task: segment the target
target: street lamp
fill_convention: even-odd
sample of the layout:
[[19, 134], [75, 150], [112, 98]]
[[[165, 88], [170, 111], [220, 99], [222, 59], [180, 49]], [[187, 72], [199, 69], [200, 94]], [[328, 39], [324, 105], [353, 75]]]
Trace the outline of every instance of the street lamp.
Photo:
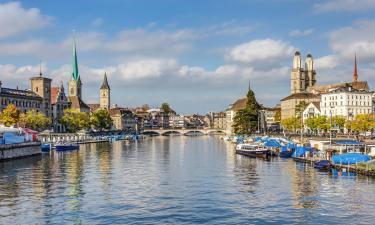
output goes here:
[[330, 136], [330, 150], [332, 147], [332, 111], [333, 107], [330, 103], [330, 124], [329, 128]]

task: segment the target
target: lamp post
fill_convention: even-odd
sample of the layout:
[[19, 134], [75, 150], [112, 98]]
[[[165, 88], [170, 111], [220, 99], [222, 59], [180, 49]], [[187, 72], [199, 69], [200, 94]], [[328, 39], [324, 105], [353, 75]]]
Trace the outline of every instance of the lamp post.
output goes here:
[[330, 150], [332, 147], [332, 108], [333, 108], [331, 104], [330, 107], [330, 124], [329, 129], [330, 135], [329, 139], [330, 143]]

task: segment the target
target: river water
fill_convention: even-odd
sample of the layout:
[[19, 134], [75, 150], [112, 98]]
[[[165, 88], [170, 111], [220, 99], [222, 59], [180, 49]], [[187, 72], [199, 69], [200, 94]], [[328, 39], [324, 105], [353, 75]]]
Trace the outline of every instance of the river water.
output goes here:
[[375, 224], [375, 179], [359, 176], [336, 176], [316, 170], [308, 165], [297, 163], [290, 159], [274, 159], [270, 161], [249, 158], [235, 154], [233, 145], [227, 143], [214, 136], [189, 137], [178, 136], [176, 137], [155, 137], [134, 143], [122, 142], [82, 145], [79, 151], [64, 153], [51, 152], [50, 154], [10, 161], [0, 163], [0, 224], [184, 224], [329, 224], [333, 223], [348, 224]]

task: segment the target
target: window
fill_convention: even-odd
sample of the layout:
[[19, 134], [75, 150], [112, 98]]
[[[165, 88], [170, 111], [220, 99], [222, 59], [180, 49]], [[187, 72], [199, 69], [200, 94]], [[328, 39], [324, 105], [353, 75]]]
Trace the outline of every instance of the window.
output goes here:
[[37, 88], [36, 86], [35, 91], [38, 92], [38, 87]]

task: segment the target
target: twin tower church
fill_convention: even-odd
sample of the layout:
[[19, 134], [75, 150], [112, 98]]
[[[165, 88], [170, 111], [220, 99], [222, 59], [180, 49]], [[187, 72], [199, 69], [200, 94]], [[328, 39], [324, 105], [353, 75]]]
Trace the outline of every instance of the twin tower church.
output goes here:
[[[77, 55], [76, 44], [74, 40], [73, 49], [73, 55], [72, 74], [71, 78], [68, 83], [68, 99], [71, 104], [71, 108], [76, 109], [82, 112], [90, 112], [93, 108], [86, 104], [82, 99], [82, 83], [78, 68], [78, 60]], [[110, 110], [110, 87], [108, 83], [107, 77], [105, 72], [104, 77], [102, 84], [100, 88], [100, 98], [99, 107], [94, 108], [100, 108]], [[98, 105], [96, 104], [89, 104], [92, 105]]]

